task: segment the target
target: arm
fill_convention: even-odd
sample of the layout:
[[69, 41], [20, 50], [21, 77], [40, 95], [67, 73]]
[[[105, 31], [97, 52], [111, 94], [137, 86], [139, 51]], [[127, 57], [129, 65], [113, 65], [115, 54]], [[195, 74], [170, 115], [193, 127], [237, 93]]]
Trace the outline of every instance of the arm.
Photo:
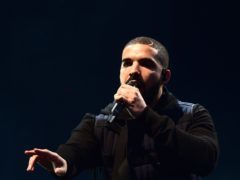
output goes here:
[[86, 114], [80, 123], [73, 131], [70, 137], [66, 143], [59, 146], [57, 153], [63, 157], [67, 162], [68, 168], [66, 175], [68, 177], [72, 177], [76, 175], [83, 169], [91, 168], [95, 167], [100, 164], [101, 158], [99, 145], [96, 140], [94, 134], [94, 127], [95, 119], [94, 115]]
[[197, 104], [194, 109], [193, 116], [186, 129], [179, 128], [170, 117], [166, 116], [160, 115], [150, 108], [148, 106], [145, 110], [141, 118], [146, 128], [146, 130], [150, 137], [153, 137], [159, 153], [165, 162], [172, 165], [177, 167], [177, 169], [183, 169], [186, 171], [192, 172], [199, 175], [207, 175], [215, 166], [218, 156], [219, 151], [218, 146], [218, 142], [213, 122], [211, 117], [207, 110], [203, 107]]
[[94, 122], [94, 116], [86, 115], [81, 122], [73, 131], [71, 136], [68, 141], [64, 144], [60, 145], [57, 151], [53, 152], [47, 149], [38, 149], [36, 148], [31, 150], [27, 150], [23, 153], [30, 156], [28, 164], [27, 171], [30, 172], [34, 171], [36, 162], [49, 172], [53, 173], [61, 179], [69, 178], [75, 176], [81, 169], [93, 167], [98, 164], [100, 159], [99, 152], [100, 148], [97, 147], [98, 145], [93, 134]]
[[[132, 113], [142, 123], [148, 135], [154, 139], [155, 145], [162, 163], [167, 166], [163, 167], [166, 171], [174, 169], [181, 172], [192, 173], [199, 175], [207, 175], [215, 166], [219, 153], [217, 137], [212, 119], [210, 115], [206, 109], [200, 105], [196, 105], [193, 111], [193, 117], [189, 121], [175, 123], [169, 116], [161, 115], [148, 106], [147, 106], [138, 89], [127, 85], [121, 85], [114, 97], [116, 101], [125, 102]], [[187, 123], [187, 127], [181, 129], [181, 125], [186, 126]]]

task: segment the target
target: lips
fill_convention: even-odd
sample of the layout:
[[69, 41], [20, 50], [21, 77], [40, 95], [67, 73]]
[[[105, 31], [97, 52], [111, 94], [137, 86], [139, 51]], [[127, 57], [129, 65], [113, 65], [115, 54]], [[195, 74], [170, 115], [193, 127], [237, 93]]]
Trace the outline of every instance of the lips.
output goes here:
[[137, 87], [139, 88], [140, 84], [139, 81], [135, 80], [130, 80], [127, 84], [132, 86]]
[[138, 73], [133, 73], [128, 76], [130, 76], [128, 80], [127, 79], [126, 84], [136, 87], [141, 91], [139, 92], [142, 92], [144, 88], [144, 82], [141, 77]]
[[127, 84], [138, 88], [141, 92], [142, 89], [143, 91], [144, 83], [139, 80], [138, 80], [132, 79], [134, 80], [130, 80]]

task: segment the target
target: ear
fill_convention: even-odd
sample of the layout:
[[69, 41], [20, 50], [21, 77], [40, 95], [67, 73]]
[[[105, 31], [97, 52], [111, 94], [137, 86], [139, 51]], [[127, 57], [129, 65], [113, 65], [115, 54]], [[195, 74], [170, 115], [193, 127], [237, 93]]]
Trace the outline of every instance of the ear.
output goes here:
[[171, 70], [169, 69], [165, 69], [164, 76], [163, 83], [166, 84], [170, 81], [171, 77]]

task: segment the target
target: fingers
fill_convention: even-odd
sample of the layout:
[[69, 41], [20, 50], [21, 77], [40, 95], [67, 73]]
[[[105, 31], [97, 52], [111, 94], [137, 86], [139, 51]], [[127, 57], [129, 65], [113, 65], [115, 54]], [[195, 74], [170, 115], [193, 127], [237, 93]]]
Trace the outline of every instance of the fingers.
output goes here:
[[119, 103], [119, 102], [123, 102], [127, 104], [128, 106], [132, 106], [135, 102], [137, 98], [136, 97], [128, 96], [121, 95], [117, 94], [115, 94], [114, 97], [115, 101]]
[[52, 151], [51, 151], [47, 149], [43, 149], [35, 148], [34, 151], [36, 154], [42, 157], [48, 157], [52, 155]]
[[62, 163], [62, 166], [58, 167], [56, 167], [55, 166], [54, 171], [57, 176], [62, 176], [66, 174], [67, 170], [67, 163], [64, 159], [63, 165]]
[[35, 148], [34, 151], [35, 149], [35, 153], [43, 158], [45, 158], [49, 160], [50, 161], [54, 161], [52, 162], [58, 163], [59, 161], [60, 156], [58, 154], [47, 149], [39, 149]]
[[137, 88], [127, 85], [123, 84], [125, 85], [120, 86], [120, 87], [117, 92], [114, 96], [115, 101], [120, 102], [125, 102], [130, 105], [130, 104], [134, 103], [139, 96], [141, 96], [139, 90]]
[[50, 161], [54, 161], [55, 163], [56, 159], [57, 161], [59, 156], [58, 154], [47, 149], [41, 149], [35, 148], [34, 151], [37, 155], [41, 157], [41, 159], [45, 159]]
[[55, 153], [47, 149], [43, 149], [35, 148], [31, 150], [26, 150], [23, 152], [27, 155], [33, 156], [34, 155], [38, 155], [42, 157], [50, 157], [54, 155], [55, 155]]
[[27, 169], [25, 170], [30, 171], [34, 171], [34, 166], [38, 158], [38, 155], [34, 155], [30, 157]]
[[40, 165], [47, 166], [46, 164], [50, 164], [46, 162], [53, 160], [51, 159], [55, 159], [52, 157], [54, 153], [46, 149], [41, 149], [35, 148], [31, 150], [26, 150], [23, 152], [27, 155], [32, 156], [29, 159], [27, 170], [28, 171], [34, 171], [34, 167], [37, 161], [38, 162], [40, 163]]
[[115, 94], [122, 95], [124, 97], [132, 96], [136, 95], [134, 96], [138, 95], [139, 91], [136, 87], [134, 87], [127, 85], [123, 84], [125, 85], [121, 85], [117, 91], [117, 93]]
[[40, 166], [41, 166], [48, 171], [52, 172], [53, 170], [56, 174], [56, 175], [60, 176], [64, 175], [67, 171], [67, 162], [59, 155], [58, 154], [47, 149], [43, 149], [35, 148], [31, 150], [27, 150], [24, 152], [25, 154], [30, 156], [27, 169], [25, 169], [29, 172], [34, 171], [35, 168], [34, 167], [37, 162]]
[[31, 154], [35, 154], [39, 156], [40, 163], [44, 165], [45, 164], [47, 164], [43, 162], [45, 161], [45, 162], [47, 161], [52, 162], [58, 166], [61, 166], [63, 163], [63, 158], [55, 152], [53, 152], [47, 149], [41, 149], [35, 148], [33, 151], [29, 152], [26, 153]]
[[138, 88], [125, 84], [124, 84], [120, 86], [117, 92], [114, 96], [115, 101], [119, 103], [120, 102], [126, 103], [126, 104], [132, 115], [134, 115], [134, 117], [138, 117], [144, 110], [147, 105]]
[[31, 156], [36, 154], [35, 151], [36, 150], [26, 150], [25, 149], [24, 154]]

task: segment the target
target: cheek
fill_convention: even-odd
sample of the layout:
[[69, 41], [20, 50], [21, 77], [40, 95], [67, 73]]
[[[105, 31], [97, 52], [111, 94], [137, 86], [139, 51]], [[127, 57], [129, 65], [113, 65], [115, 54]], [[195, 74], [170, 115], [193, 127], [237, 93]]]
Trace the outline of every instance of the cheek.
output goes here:
[[160, 74], [156, 72], [149, 72], [143, 75], [143, 77], [144, 81], [149, 85], [147, 86], [152, 86], [159, 82], [160, 80]]
[[121, 69], [120, 72], [120, 82], [122, 85], [125, 81], [126, 82], [128, 76], [128, 72], [127, 74], [126, 69]]

